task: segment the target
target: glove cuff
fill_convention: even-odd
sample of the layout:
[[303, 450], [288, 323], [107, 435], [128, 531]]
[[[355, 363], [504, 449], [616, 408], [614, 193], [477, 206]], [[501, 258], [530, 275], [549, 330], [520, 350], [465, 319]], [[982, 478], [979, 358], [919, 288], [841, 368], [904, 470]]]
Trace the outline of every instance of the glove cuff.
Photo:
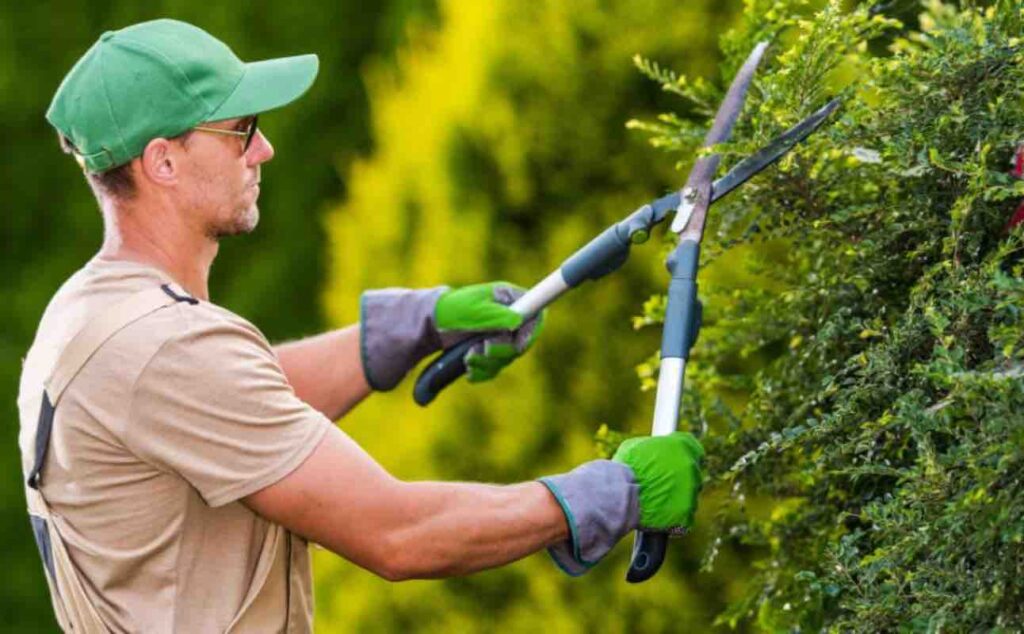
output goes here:
[[539, 479], [552, 493], [562, 508], [570, 530], [570, 539], [550, 547], [548, 552], [557, 565], [570, 576], [579, 576], [586, 572], [608, 553], [621, 538], [639, 526], [639, 487], [631, 469], [626, 465], [608, 460], [596, 460], [584, 464], [565, 474], [544, 477]]
[[378, 391], [387, 391], [395, 387], [422, 358], [442, 348], [442, 341], [434, 322], [434, 313], [437, 300], [449, 287], [442, 286], [436, 288], [417, 290], [394, 288], [367, 291], [362, 294], [360, 304], [360, 347], [364, 375], [371, 388]]

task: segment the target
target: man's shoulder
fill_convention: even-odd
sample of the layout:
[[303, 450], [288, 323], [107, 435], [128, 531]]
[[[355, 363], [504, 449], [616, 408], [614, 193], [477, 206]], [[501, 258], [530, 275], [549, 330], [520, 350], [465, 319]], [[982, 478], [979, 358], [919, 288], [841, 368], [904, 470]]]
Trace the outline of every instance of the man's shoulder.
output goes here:
[[215, 351], [219, 348], [253, 347], [265, 350], [270, 350], [270, 344], [260, 330], [245, 318], [222, 306], [201, 300], [195, 303], [184, 301], [177, 302], [146, 316], [125, 330], [125, 343], [131, 345], [132, 338], [156, 339], [162, 347], [188, 347], [201, 350]]
[[149, 412], [185, 410], [188, 403], [195, 405], [197, 401], [224, 404], [268, 367], [276, 373], [279, 366], [276, 355], [259, 330], [248, 321], [227, 309], [205, 301], [194, 303], [179, 301], [154, 311], [124, 328], [109, 340], [89, 363], [92, 367], [77, 381], [80, 390], [118, 394], [137, 411], [141, 408]]
[[[190, 302], [180, 301], [150, 312], [124, 326], [99, 344], [68, 388], [64, 401], [82, 404], [116, 434], [124, 423], [121, 413], [142, 379], [151, 374], [146, 369], [155, 364], [161, 371], [155, 378], [178, 378], [177, 384], [207, 380], [211, 371], [215, 371], [230, 359], [258, 359], [271, 364], [277, 359], [262, 334], [254, 325], [226, 308], [204, 301]], [[41, 320], [33, 343], [23, 359], [18, 394], [21, 428], [34, 430], [40, 395], [71, 340], [94, 320], [102, 319], [105, 312], [147, 290], [159, 289], [167, 280], [144, 271], [118, 279], [86, 270], [73, 275], [52, 298]], [[30, 435], [19, 439], [26, 453], [31, 450]], [[81, 424], [89, 424], [86, 416]]]
[[[215, 363], [218, 355], [240, 350], [256, 355], [273, 354], [269, 342], [252, 323], [228, 309], [207, 300], [176, 302], [147, 314], [126, 325], [104, 342], [88, 365], [99, 366], [112, 378], [131, 383], [158, 352], [165, 356], [186, 349], [208, 363]], [[34, 393], [53, 367], [59, 354], [75, 335], [92, 320], [100, 319], [105, 311], [144, 291], [155, 289], [171, 281], [166, 275], [152, 268], [128, 263], [105, 263], [97, 266], [94, 260], [70, 277], [52, 298], [43, 315], [34, 341], [23, 362], [23, 390]]]

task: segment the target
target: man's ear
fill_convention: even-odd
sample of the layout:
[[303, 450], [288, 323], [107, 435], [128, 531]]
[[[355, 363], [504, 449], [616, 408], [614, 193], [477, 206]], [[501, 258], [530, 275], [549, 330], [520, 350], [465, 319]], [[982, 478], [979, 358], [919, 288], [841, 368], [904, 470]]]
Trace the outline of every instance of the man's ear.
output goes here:
[[150, 141], [146, 146], [140, 158], [140, 169], [146, 179], [157, 185], [169, 186], [176, 183], [180, 174], [180, 155], [181, 149], [166, 138], [157, 138]]

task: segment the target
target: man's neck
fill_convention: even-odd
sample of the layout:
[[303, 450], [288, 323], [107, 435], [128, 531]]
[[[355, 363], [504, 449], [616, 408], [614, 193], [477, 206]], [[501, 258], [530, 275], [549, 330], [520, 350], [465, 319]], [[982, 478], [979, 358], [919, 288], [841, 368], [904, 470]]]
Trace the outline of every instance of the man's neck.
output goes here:
[[152, 222], [145, 224], [138, 221], [139, 217], [148, 218], [144, 215], [117, 212], [104, 209], [105, 233], [103, 244], [96, 257], [107, 260], [117, 260], [137, 262], [153, 266], [165, 272], [192, 296], [209, 301], [208, 281], [210, 269], [219, 249], [219, 243], [205, 236], [188, 231], [186, 227], [169, 223]]

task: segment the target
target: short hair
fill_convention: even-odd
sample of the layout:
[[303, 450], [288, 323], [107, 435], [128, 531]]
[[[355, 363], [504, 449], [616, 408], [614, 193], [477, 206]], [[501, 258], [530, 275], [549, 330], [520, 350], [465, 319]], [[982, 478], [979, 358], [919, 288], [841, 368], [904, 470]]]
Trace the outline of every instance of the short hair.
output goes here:
[[[136, 184], [131, 169], [131, 161], [101, 172], [93, 172], [83, 169], [87, 180], [97, 196], [103, 195], [122, 200], [130, 200], [136, 195]], [[63, 151], [76, 157], [80, 157], [80, 152], [68, 138], [62, 134], [58, 133], [60, 146]], [[192, 132], [191, 128], [180, 135], [169, 139], [185, 144]]]

